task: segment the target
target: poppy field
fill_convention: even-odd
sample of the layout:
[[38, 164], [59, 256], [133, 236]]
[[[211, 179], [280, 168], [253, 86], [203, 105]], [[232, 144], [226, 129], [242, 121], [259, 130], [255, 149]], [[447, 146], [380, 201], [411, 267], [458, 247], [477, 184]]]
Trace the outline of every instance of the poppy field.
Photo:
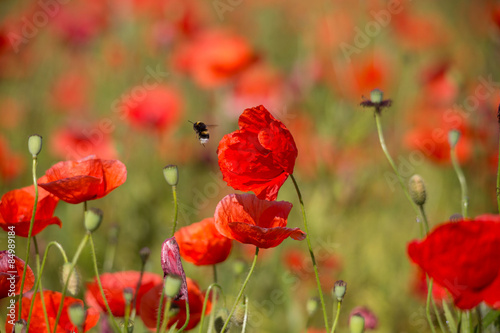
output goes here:
[[493, 1], [351, 1], [135, 0], [28, 0], [0, 2], [0, 332], [291, 332], [472, 333], [500, 331], [500, 69], [500, 3]]

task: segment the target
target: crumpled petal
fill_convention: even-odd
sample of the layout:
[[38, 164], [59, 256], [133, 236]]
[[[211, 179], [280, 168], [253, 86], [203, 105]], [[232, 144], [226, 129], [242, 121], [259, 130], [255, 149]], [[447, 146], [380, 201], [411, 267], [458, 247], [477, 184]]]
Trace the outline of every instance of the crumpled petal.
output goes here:
[[186, 300], [188, 293], [186, 278], [184, 270], [182, 265], [179, 247], [174, 235], [174, 237], [165, 240], [162, 246], [161, 255], [161, 263], [164, 274], [164, 278], [169, 275], [179, 276], [182, 280], [181, 288], [175, 300]]
[[[21, 279], [25, 265], [24, 261], [18, 257], [14, 255], [9, 255], [9, 253], [6, 249], [5, 251], [0, 251], [0, 299], [7, 297], [12, 297], [12, 295], [8, 295], [12, 292], [16, 295], [18, 295], [20, 291], [21, 283]], [[31, 268], [28, 266], [24, 283], [23, 292], [29, 292], [34, 285], [35, 279], [34, 273]], [[11, 288], [11, 283], [13, 282], [16, 288], [12, 291]], [[14, 263], [9, 262], [9, 259], [14, 259]]]

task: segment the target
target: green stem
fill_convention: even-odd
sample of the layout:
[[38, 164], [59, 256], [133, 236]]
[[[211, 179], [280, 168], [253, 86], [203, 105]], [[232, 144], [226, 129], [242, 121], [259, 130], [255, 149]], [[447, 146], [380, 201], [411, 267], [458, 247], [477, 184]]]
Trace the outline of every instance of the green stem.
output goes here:
[[30, 250], [32, 233], [36, 214], [39, 193], [38, 192], [38, 188], [36, 174], [37, 160], [36, 155], [33, 159], [32, 170], [33, 181], [35, 192], [34, 204], [29, 229], [27, 243], [26, 257], [25, 264], [23, 271], [21, 282], [19, 297], [18, 320], [22, 319], [21, 318], [22, 308], [22, 299], [23, 295], [24, 283], [26, 276], [28, 266], [29, 268]]
[[169, 318], [169, 314], [172, 302], [172, 298], [171, 297], [167, 297], [167, 301], [163, 314], [163, 318], [161, 327], [159, 331], [159, 333], [162, 333], [166, 331], [167, 326]]
[[[50, 332], [50, 324], [47, 311], [45, 302], [44, 297], [42, 284], [41, 283], [41, 273], [38, 278], [40, 279], [40, 281], [36, 282], [40, 284], [40, 298], [42, 305], [42, 311], [44, 315], [45, 322], [48, 329], [48, 332]], [[36, 256], [36, 260], [37, 272], [41, 271], [40, 270], [40, 261], [39, 248], [38, 246], [36, 237], [34, 235], [33, 239], [35, 250]], [[30, 306], [30, 312], [32, 307], [34, 303], [36, 296], [36, 291], [34, 291], [33, 294], [32, 300]], [[28, 316], [30, 315], [29, 313]], [[27, 328], [29, 327], [28, 325]]]
[[[163, 305], [163, 301], [165, 296], [164, 286], [163, 288], [162, 286], [162, 291], [159, 302], [159, 307], [157, 308], [161, 310], [158, 311], [161, 311]], [[160, 332], [160, 327], [161, 317], [159, 314], [157, 317], [156, 330], [156, 332]], [[163, 280], [163, 286], [165, 285], [165, 277]]]
[[136, 290], [134, 296], [132, 304], [132, 313], [131, 320], [133, 320], [135, 319], [137, 298], [138, 293], [141, 286], [145, 268], [145, 261], [143, 261], [141, 265], [141, 269], [139, 279], [136, 286]]
[[[213, 283], [207, 289], [204, 300], [202, 310], [199, 327], [199, 333], [202, 333], [203, 326], [204, 324], [205, 314], [208, 301], [208, 298], [210, 294], [210, 291], [215, 287], [219, 288], [222, 296], [222, 289], [219, 284]], [[215, 290], [212, 294], [211, 310], [210, 315], [209, 323], [209, 327], [207, 332], [211, 332], [212, 327], [214, 310], [216, 303], [217, 297], [216, 299], [216, 294]]]
[[96, 253], [92, 235], [90, 232], [87, 232], [86, 237], [90, 240], [91, 250], [91, 255], [93, 263], [94, 269], [95, 277], [97, 281], [101, 295], [108, 313], [109, 319], [110, 320], [114, 330], [117, 332], [120, 332], [120, 329], [116, 322], [108, 303], [108, 302], [103, 289], [99, 274], [97, 263]]
[[445, 327], [440, 314], [437, 307], [435, 302], [433, 298], [431, 298], [431, 301], [433, 308], [436, 317], [440, 328], [443, 333], [445, 333], [446, 332]]
[[464, 174], [459, 164], [456, 153], [456, 144], [455, 147], [451, 148], [450, 154], [453, 167], [455, 171], [459, 181], [461, 189], [462, 201], [462, 212], [463, 218], [467, 218], [468, 216], [468, 193], [466, 181]]
[[304, 225], [306, 236], [307, 243], [315, 275], [317, 286], [318, 291], [321, 303], [323, 313], [326, 332], [329, 330], [328, 319], [326, 308], [318, 272], [317, 266], [313, 250], [311, 244], [307, 221], [306, 214], [302, 197], [300, 190], [296, 181], [292, 173], [290, 176], [294, 184], [297, 193], [301, 208]]
[[175, 233], [177, 224], [178, 214], [178, 208], [177, 193], [175, 184], [172, 188], [174, 203], [174, 216], [173, 227], [171, 235], [171, 237], [173, 237]]
[[419, 211], [416, 205], [413, 201], [403, 180], [403, 179], [397, 169], [396, 165], [393, 160], [391, 156], [385, 143], [385, 140], [383, 134], [381, 122], [380, 117], [380, 112], [375, 111], [375, 117], [378, 134], [381, 147], [394, 172], [395, 172], [397, 176], [401, 186], [407, 198], [414, 210], [418, 217], [419, 215]]
[[57, 314], [55, 323], [53, 333], [56, 333], [57, 329], [57, 326], [61, 316], [64, 304], [64, 299], [66, 294], [70, 279], [72, 275], [75, 268], [76, 264], [83, 249], [87, 243], [89, 239], [89, 234], [87, 233], [84, 237], [79, 245], [71, 263], [68, 276], [67, 276], [62, 292], [61, 300]]
[[244, 305], [244, 309], [245, 307], [243, 322], [242, 329], [241, 333], [245, 333], [246, 332], [246, 328], [248, 320], [248, 298], [245, 294], [243, 303]]
[[481, 333], [483, 332], [482, 321], [482, 317], [481, 312], [479, 308], [480, 307], [476, 307], [477, 325], [477, 329], [478, 327], [477, 333]]
[[426, 236], [429, 233], [430, 229], [429, 230], [429, 225], [426, 213], [424, 208], [423, 205], [419, 205], [419, 209], [422, 217], [423, 219], [425, 231]]
[[340, 313], [342, 302], [343, 301], [338, 301], [337, 304], [337, 311], [335, 317], [335, 318], [331, 331], [331, 333], [334, 333], [337, 325]]
[[227, 318], [220, 332], [220, 333], [224, 333], [235, 310], [242, 296], [246, 286], [254, 269], [256, 265], [259, 249], [260, 248], [256, 247], [256, 251], [254, 257], [250, 270], [240, 290], [236, 300], [232, 308], [230, 313]]
[[430, 303], [432, 295], [432, 289], [433, 281], [431, 278], [428, 283], [428, 291], [426, 305], [426, 316], [430, 327], [432, 332], [435, 333], [436, 333], [432, 319], [430, 315]]
[[129, 320], [130, 318], [131, 304], [129, 303], [127, 303], [125, 307], [124, 320], [124, 322], [123, 333], [128, 333]]
[[[60, 244], [54, 241], [51, 241], [47, 246], [45, 250], [42, 262], [41, 267], [38, 271], [38, 276], [33, 291], [33, 293], [35, 296], [38, 289], [40, 285], [41, 287], [41, 278], [45, 265], [49, 249], [53, 246], [56, 246], [60, 251], [63, 257], [65, 263], [67, 263], [68, 259], [64, 250]], [[29, 329], [32, 313], [32, 311], [34, 306], [34, 302], [31, 302], [29, 314], [27, 321], [27, 326]], [[47, 325], [49, 333], [51, 331], [49, 325], [48, 327]]]
[[188, 325], [190, 318], [189, 297], [185, 302], [186, 310], [186, 319], [184, 325], [180, 328], [178, 332], [183, 332], [184, 330]]

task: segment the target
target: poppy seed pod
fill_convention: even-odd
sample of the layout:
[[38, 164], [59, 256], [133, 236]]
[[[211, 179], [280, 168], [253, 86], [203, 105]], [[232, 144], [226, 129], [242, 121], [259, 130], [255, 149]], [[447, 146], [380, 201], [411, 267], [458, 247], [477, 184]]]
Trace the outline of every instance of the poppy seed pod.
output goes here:
[[103, 215], [103, 211], [97, 208], [89, 208], [85, 213], [85, 220], [84, 222], [86, 230], [90, 232], [93, 232], [98, 229], [102, 221]]
[[171, 298], [175, 298], [178, 295], [180, 290], [182, 286], [183, 281], [181, 277], [176, 275], [167, 275], [165, 279], [164, 286], [165, 295]]
[[451, 149], [454, 149], [456, 145], [457, 144], [461, 134], [458, 130], [452, 130], [448, 132], [448, 139]]
[[370, 101], [373, 103], [377, 104], [382, 102], [383, 98], [383, 93], [380, 89], [376, 88], [377, 89], [373, 89], [370, 93]]
[[364, 326], [365, 322], [364, 318], [360, 315], [353, 315], [350, 319], [349, 325], [350, 333], [363, 333], [364, 331]]
[[175, 165], [168, 165], [163, 168], [163, 174], [167, 183], [172, 186], [176, 186], [178, 183], [179, 178], [178, 171], [178, 167]]
[[31, 135], [28, 140], [28, 148], [30, 153], [32, 154], [33, 158], [36, 158], [37, 156], [40, 152], [42, 148], [42, 137], [39, 135], [38, 135], [34, 134], [36, 135]]
[[86, 312], [84, 309], [82, 304], [78, 303], [72, 303], [68, 308], [68, 310], [69, 318], [73, 325], [77, 326], [77, 327], [81, 328], [85, 321], [86, 317]]
[[410, 195], [414, 203], [420, 206], [424, 205], [426, 201], [426, 191], [425, 184], [421, 176], [419, 175], [414, 175], [410, 178], [409, 183], [409, 189]]
[[334, 294], [337, 299], [337, 301], [341, 302], [343, 299], [346, 292], [347, 287], [347, 283], [342, 280], [339, 280], [335, 282], [334, 287], [334, 291], [333, 289]]

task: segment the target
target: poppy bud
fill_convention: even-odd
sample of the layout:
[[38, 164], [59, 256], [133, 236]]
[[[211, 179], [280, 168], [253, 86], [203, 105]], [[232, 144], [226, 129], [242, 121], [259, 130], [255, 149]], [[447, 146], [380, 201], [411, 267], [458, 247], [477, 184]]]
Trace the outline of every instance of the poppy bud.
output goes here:
[[84, 309], [82, 304], [78, 303], [72, 303], [68, 308], [68, 312], [71, 323], [76, 326], [80, 328], [82, 327], [86, 319], [86, 312]]
[[14, 332], [17, 333], [26, 333], [27, 329], [27, 324], [26, 320], [22, 319], [16, 321], [14, 327]]
[[236, 308], [231, 319], [232, 322], [238, 326], [242, 326], [244, 321], [245, 311], [245, 307], [243, 303], [239, 303]]
[[347, 287], [347, 283], [342, 280], [339, 280], [335, 282], [333, 292], [334, 290], [334, 295], [337, 299], [337, 301], [341, 302], [343, 299], [346, 292]]
[[85, 213], [85, 227], [89, 232], [93, 232], [98, 229], [102, 221], [103, 215], [103, 211], [97, 208], [89, 208]]
[[[227, 318], [229, 314], [228, 310], [224, 308], [219, 310], [217, 315], [214, 321], [214, 325], [215, 331], [219, 333], [222, 329]], [[227, 326], [225, 331], [229, 332], [231, 327], [231, 322], [229, 322]]]
[[171, 298], [175, 298], [178, 295], [182, 285], [182, 278], [179, 276], [171, 274], [166, 276], [164, 284], [164, 290], [166, 295]]
[[418, 205], [419, 206], [423, 206], [426, 201], [426, 191], [425, 184], [421, 176], [419, 175], [414, 175], [410, 178], [409, 183], [409, 189], [410, 195], [414, 203]]
[[452, 130], [448, 132], [448, 138], [449, 144], [452, 150], [456, 145], [460, 137], [460, 132], [457, 130]]
[[131, 304], [134, 294], [134, 290], [132, 288], [128, 287], [123, 289], [123, 295], [125, 302], [126, 306], [127, 305]]
[[381, 103], [383, 99], [383, 93], [380, 89], [376, 88], [370, 92], [370, 99], [372, 103], [377, 104]]
[[36, 158], [37, 156], [40, 152], [42, 148], [42, 137], [39, 135], [38, 135], [34, 134], [36, 135], [31, 135], [28, 140], [28, 148], [30, 153], [32, 154], [33, 158]]
[[167, 166], [163, 168], [163, 172], [165, 179], [169, 185], [174, 186], [176, 186], [178, 183], [178, 178], [179, 180], [178, 173], [178, 169], [176, 165], [167, 165]]
[[364, 326], [365, 322], [364, 318], [360, 315], [353, 315], [350, 319], [349, 325], [350, 331], [350, 333], [363, 333], [364, 331]]
[[67, 289], [70, 294], [75, 295], [77, 294], [79, 290], [80, 280], [80, 275], [76, 269], [72, 267], [72, 263], [68, 262], [69, 263], [65, 263], [62, 267], [61, 274], [61, 283], [64, 287], [64, 285], [69, 276], [71, 272], [72, 273], [70, 278], [69, 279], [68, 285]]
[[143, 265], [146, 263], [149, 257], [151, 252], [149, 248], [147, 247], [143, 247], [139, 252], [140, 257]]
[[307, 300], [306, 307], [306, 311], [307, 309], [308, 316], [311, 316], [317, 311], [319, 303], [319, 299], [314, 297]]

